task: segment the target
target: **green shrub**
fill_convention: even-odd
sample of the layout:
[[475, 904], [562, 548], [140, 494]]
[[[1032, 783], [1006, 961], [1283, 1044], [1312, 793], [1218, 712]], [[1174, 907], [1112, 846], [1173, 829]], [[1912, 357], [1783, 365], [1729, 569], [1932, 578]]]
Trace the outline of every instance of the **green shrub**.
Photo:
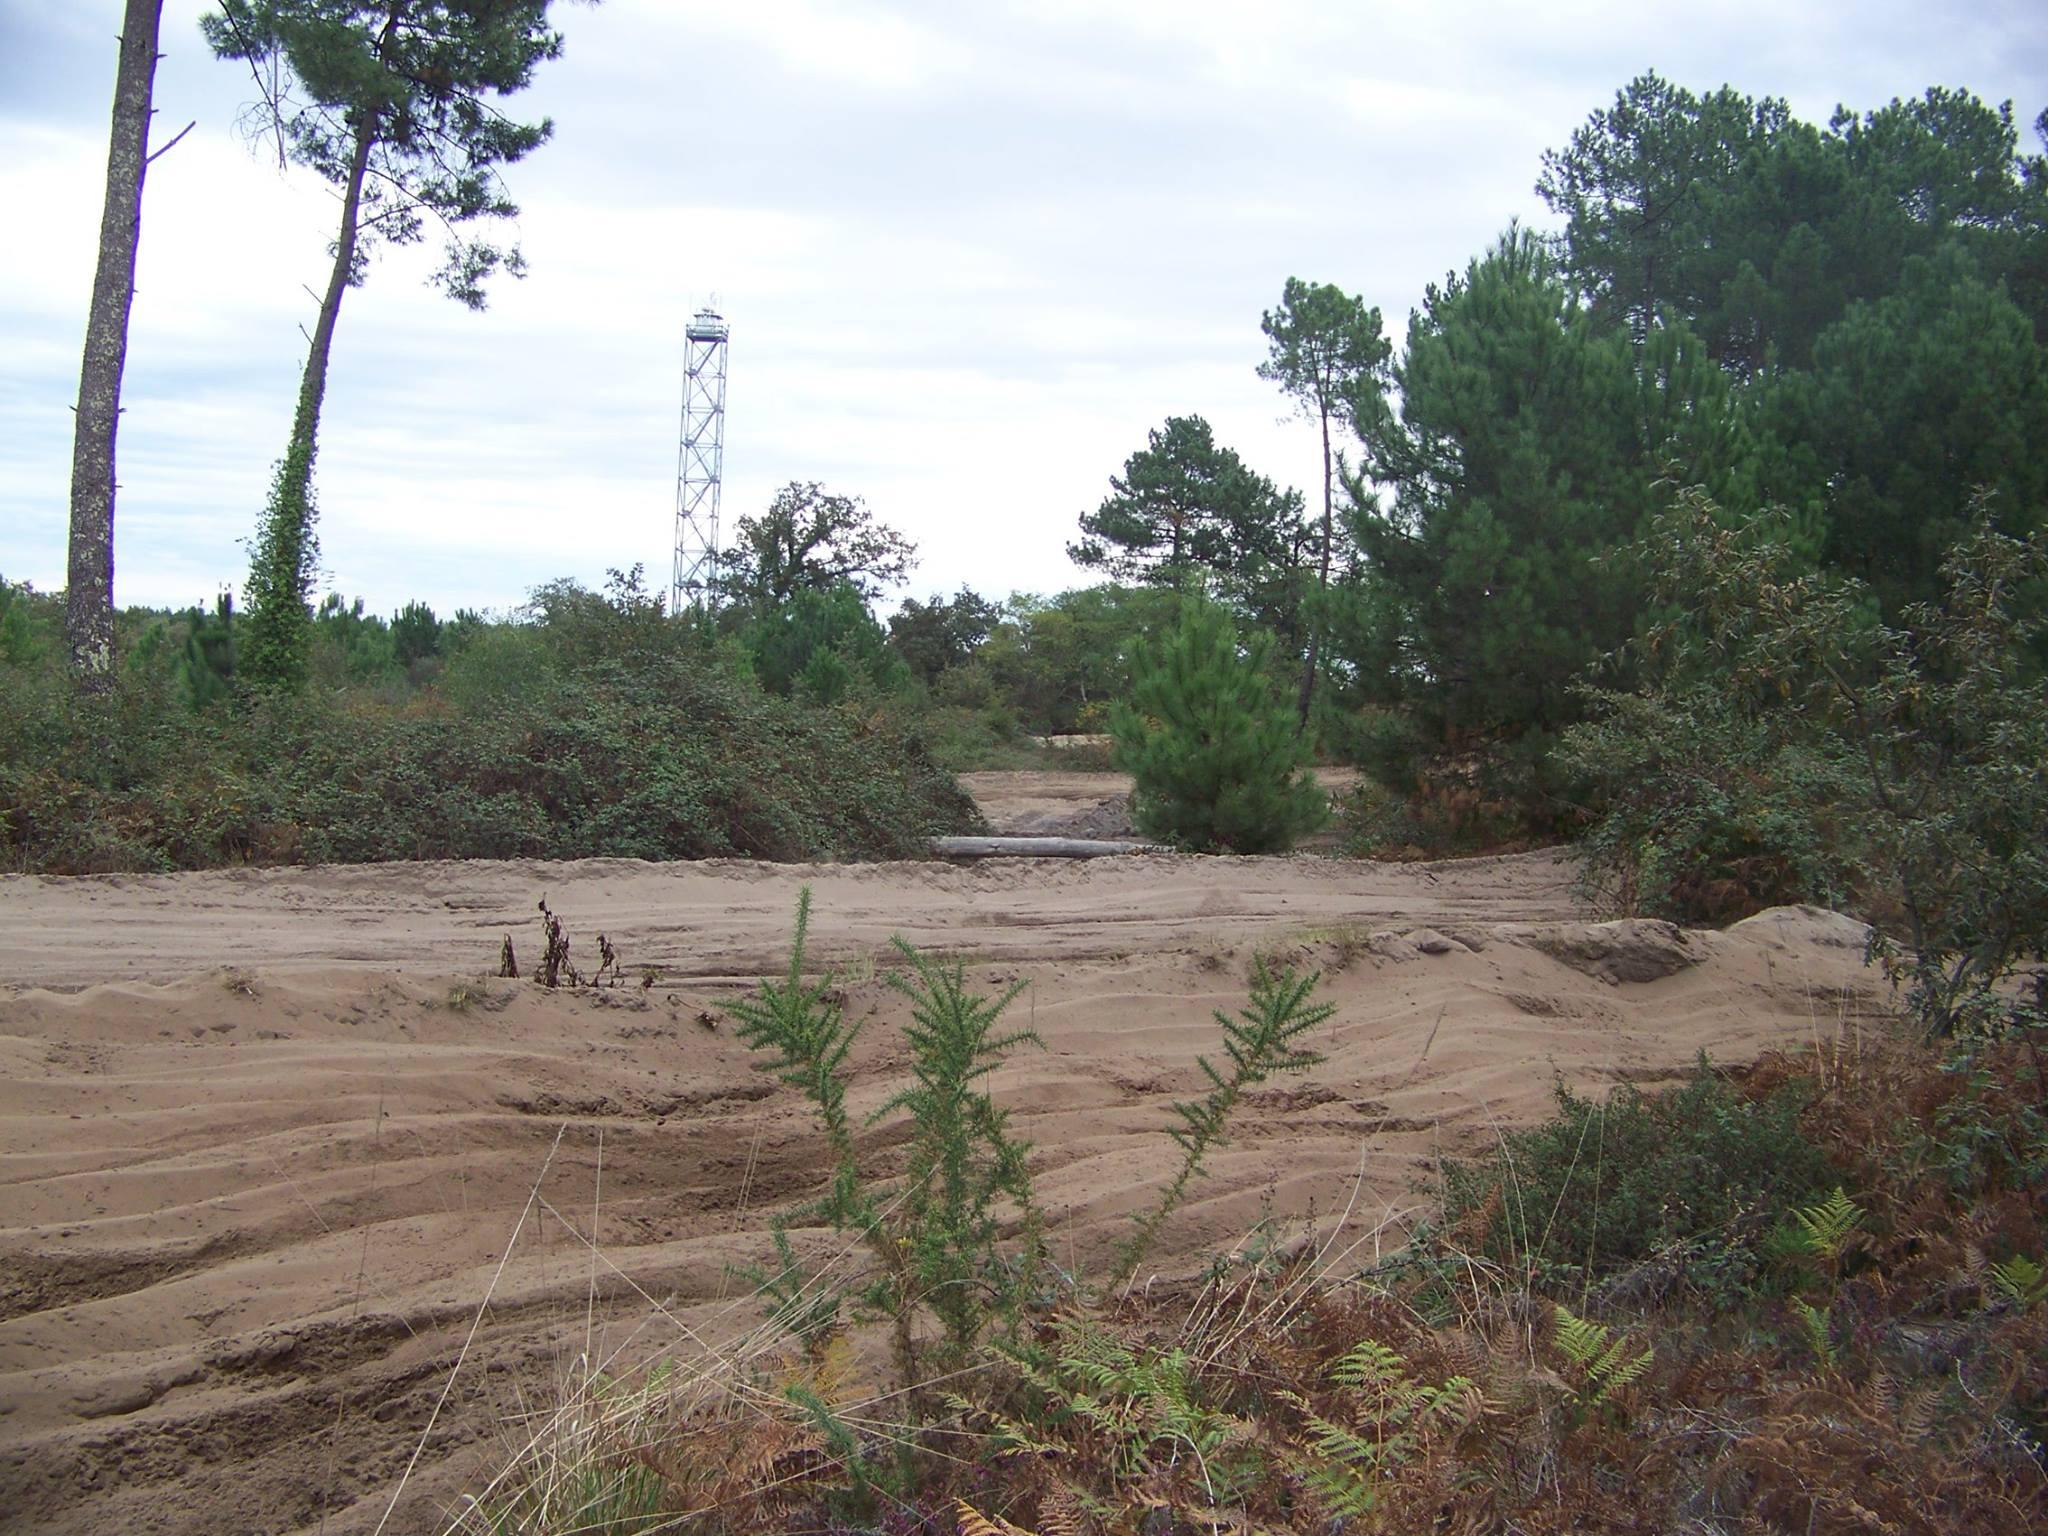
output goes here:
[[1981, 504], [1978, 527], [1943, 559], [1943, 601], [1905, 606], [1895, 626], [1879, 622], [1867, 588], [1806, 570], [1777, 523], [1730, 530], [1704, 494], [1690, 491], [1659, 521], [1641, 555], [1658, 571], [1670, 616], [1635, 647], [1654, 670], [1641, 694], [1594, 693], [1598, 721], [1573, 733], [1568, 752], [1598, 790], [1605, 815], [1590, 840], [1591, 864], [1649, 905], [1679, 908], [1729, 864], [1759, 872], [1769, 895], [1827, 900], [1868, 881], [1880, 917], [1894, 916], [1904, 949], [1888, 967], [1931, 1036], [2017, 1019], [2003, 985], [2021, 962], [2048, 951], [2048, 862], [2040, 834], [2048, 819], [2048, 688], [2039, 661], [2048, 539], [1999, 534]]
[[428, 694], [404, 705], [345, 691], [260, 695], [198, 714], [186, 706], [169, 671], [125, 675], [102, 701], [75, 699], [59, 674], [0, 672], [0, 855], [7, 867], [53, 873], [200, 867], [242, 862], [355, 862], [423, 858], [615, 856], [666, 859], [723, 855], [795, 859], [919, 856], [933, 834], [981, 827], [974, 805], [910, 736], [770, 697], [723, 669], [670, 657], [601, 665], [562, 677], [543, 666], [520, 683], [508, 665], [533, 638], [519, 629], [479, 638], [450, 661], [461, 702]]
[[1134, 670], [1131, 703], [1113, 708], [1110, 721], [1116, 765], [1134, 776], [1133, 817], [1142, 831], [1196, 849], [1254, 853], [1283, 851], [1327, 818], [1327, 799], [1306, 768], [1311, 759], [1311, 743], [1297, 731], [1294, 712], [1267, 672], [1271, 637], [1261, 632], [1242, 650], [1230, 615], [1216, 605], [1185, 597], [1179, 623], [1156, 644], [1141, 648]]
[[1495, 1157], [1479, 1162], [1446, 1161], [1444, 1222], [1469, 1234], [1486, 1257], [1560, 1295], [1655, 1258], [1668, 1262], [1675, 1276], [1707, 1289], [1747, 1283], [1759, 1267], [1754, 1246], [1785, 1211], [1830, 1189], [1837, 1178], [1798, 1126], [1806, 1095], [1802, 1084], [1789, 1084], [1762, 1101], [1745, 1100], [1707, 1069], [1703, 1057], [1698, 1077], [1682, 1087], [1654, 1096], [1622, 1083], [1603, 1105], [1557, 1085], [1558, 1115], [1533, 1129], [1507, 1132]]

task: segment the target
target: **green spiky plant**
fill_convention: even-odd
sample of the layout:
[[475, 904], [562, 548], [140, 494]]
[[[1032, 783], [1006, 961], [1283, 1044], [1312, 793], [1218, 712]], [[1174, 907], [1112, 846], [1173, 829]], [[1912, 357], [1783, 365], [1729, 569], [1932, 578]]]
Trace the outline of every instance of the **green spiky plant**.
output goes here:
[[1224, 1139], [1228, 1120], [1244, 1092], [1275, 1073], [1305, 1071], [1323, 1061], [1321, 1055], [1298, 1044], [1302, 1035], [1329, 1019], [1335, 1005], [1310, 1001], [1320, 973], [1299, 974], [1290, 968], [1275, 973], [1261, 956], [1254, 961], [1249, 1004], [1234, 1019], [1219, 1009], [1213, 1014], [1222, 1030], [1230, 1069], [1226, 1075], [1204, 1055], [1197, 1062], [1211, 1088], [1201, 1099], [1178, 1102], [1172, 1107], [1180, 1122], [1168, 1132], [1183, 1153], [1179, 1166], [1154, 1205], [1138, 1217], [1136, 1230], [1121, 1248], [1114, 1273], [1116, 1283], [1127, 1283], [1135, 1274], [1167, 1219], [1177, 1210], [1211, 1149]]
[[[803, 979], [812, 891], [801, 891], [788, 967], [780, 979], [763, 981], [756, 997], [729, 1005], [742, 1041], [769, 1055], [768, 1069], [811, 1100], [833, 1157], [832, 1183], [811, 1210], [835, 1229], [858, 1237], [878, 1260], [877, 1272], [857, 1298], [892, 1320], [898, 1369], [915, 1402], [924, 1377], [914, 1324], [927, 1310], [942, 1324], [948, 1360], [963, 1358], [995, 1317], [1013, 1324], [1031, 1279], [1037, 1225], [1026, 1167], [1027, 1145], [1008, 1134], [1007, 1115], [989, 1096], [985, 1081], [1006, 1056], [1026, 1044], [1042, 1044], [1032, 1030], [1001, 1031], [1000, 1016], [1024, 988], [1020, 982], [993, 999], [968, 989], [963, 965], [931, 961], [900, 938], [894, 942], [910, 969], [887, 980], [911, 1002], [912, 1020], [903, 1033], [912, 1055], [912, 1083], [868, 1117], [870, 1127], [902, 1110], [913, 1129], [905, 1175], [894, 1189], [882, 1190], [865, 1181], [858, 1164], [854, 1122], [846, 1106], [847, 1061], [861, 1026], [846, 1020], [829, 972], [808, 983]], [[783, 1325], [815, 1342], [836, 1318], [837, 1299], [806, 1281], [783, 1224], [776, 1225], [777, 1271], [755, 1277]], [[1023, 1257], [1013, 1263], [998, 1246], [1004, 1201], [1012, 1202], [1024, 1219]]]
[[[934, 962], [899, 937], [891, 941], [911, 971], [887, 975], [887, 983], [911, 1002], [912, 1018], [903, 1035], [912, 1052], [912, 1083], [870, 1116], [871, 1125], [901, 1109], [915, 1127], [900, 1201], [892, 1218], [905, 1261], [893, 1280], [901, 1289], [884, 1300], [892, 1314], [925, 1304], [944, 1326], [951, 1355], [964, 1359], [992, 1316], [1013, 1325], [1036, 1262], [1038, 1223], [1026, 1162], [1029, 1147], [1008, 1132], [1008, 1112], [995, 1106], [984, 1081], [1013, 1050], [1043, 1042], [1033, 1029], [998, 1031], [1001, 1015], [1027, 986], [1020, 980], [995, 998], [967, 989], [963, 964]], [[999, 1249], [1001, 1203], [1008, 1199], [1022, 1215], [1024, 1234], [1019, 1262], [1009, 1263]]]

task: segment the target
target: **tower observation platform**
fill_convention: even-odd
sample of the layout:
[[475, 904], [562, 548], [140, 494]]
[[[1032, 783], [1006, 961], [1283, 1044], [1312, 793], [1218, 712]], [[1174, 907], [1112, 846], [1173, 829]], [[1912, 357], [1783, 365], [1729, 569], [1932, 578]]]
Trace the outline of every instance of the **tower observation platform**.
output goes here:
[[697, 310], [685, 327], [685, 378], [679, 449], [671, 612], [679, 613], [690, 607], [716, 610], [723, 441], [729, 326], [722, 315], [708, 306]]

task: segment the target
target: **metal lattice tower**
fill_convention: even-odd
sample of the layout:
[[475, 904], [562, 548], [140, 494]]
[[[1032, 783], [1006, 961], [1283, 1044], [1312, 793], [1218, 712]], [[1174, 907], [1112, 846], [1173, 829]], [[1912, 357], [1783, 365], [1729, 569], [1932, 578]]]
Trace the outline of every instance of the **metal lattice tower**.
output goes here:
[[671, 612], [679, 613], [690, 607], [716, 608], [719, 528], [727, 359], [728, 325], [720, 314], [708, 306], [697, 311], [686, 327], [685, 375], [680, 441]]

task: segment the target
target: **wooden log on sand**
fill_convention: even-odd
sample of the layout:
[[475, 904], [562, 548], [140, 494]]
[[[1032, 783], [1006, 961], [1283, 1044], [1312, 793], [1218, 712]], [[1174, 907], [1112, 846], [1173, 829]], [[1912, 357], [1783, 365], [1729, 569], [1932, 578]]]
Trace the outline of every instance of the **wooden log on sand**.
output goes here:
[[1168, 853], [1176, 851], [1168, 845], [1150, 843], [1041, 836], [943, 836], [931, 839], [934, 853], [948, 859], [976, 859], [1002, 857], [1059, 858], [1090, 858], [1135, 854]]

